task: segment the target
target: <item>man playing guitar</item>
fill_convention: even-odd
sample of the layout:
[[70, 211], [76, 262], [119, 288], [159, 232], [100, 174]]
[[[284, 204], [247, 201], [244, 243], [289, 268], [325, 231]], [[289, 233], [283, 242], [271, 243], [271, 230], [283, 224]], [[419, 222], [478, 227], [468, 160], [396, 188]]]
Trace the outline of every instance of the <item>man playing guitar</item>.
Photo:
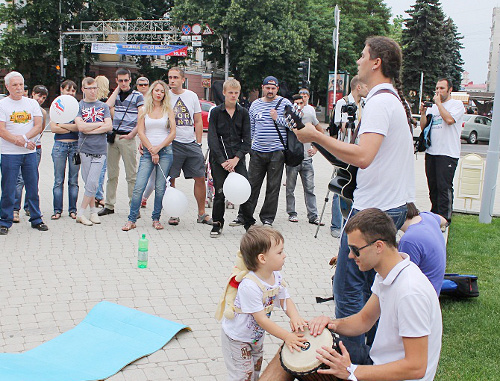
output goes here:
[[[400, 73], [402, 57], [401, 50], [398, 44], [390, 38], [382, 37], [373, 37], [368, 39], [357, 63], [359, 80], [368, 86], [369, 91], [363, 113], [363, 119], [358, 132], [359, 142], [355, 144], [349, 144], [320, 133], [311, 125], [306, 124], [305, 128], [295, 131], [301, 142], [314, 142], [322, 146], [339, 159], [349, 164], [360, 167], [357, 173], [353, 204], [350, 217], [361, 210], [375, 207], [387, 212], [392, 217], [399, 230], [406, 218], [406, 203], [414, 200], [415, 193], [413, 151], [412, 135], [408, 124], [408, 118], [411, 114], [403, 96], [400, 79]], [[374, 275], [374, 271], [360, 272], [353, 259], [348, 259], [349, 249], [347, 243], [347, 236], [343, 234], [341, 240], [334, 283], [334, 297], [336, 304], [336, 318], [344, 318], [360, 311], [370, 296]], [[364, 343], [364, 335], [353, 338], [341, 338]]]

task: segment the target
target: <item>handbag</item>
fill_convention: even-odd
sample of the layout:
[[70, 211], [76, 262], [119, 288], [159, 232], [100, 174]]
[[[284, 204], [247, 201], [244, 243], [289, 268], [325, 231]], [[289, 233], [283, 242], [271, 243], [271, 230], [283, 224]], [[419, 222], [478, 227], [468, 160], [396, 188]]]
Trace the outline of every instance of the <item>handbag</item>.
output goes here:
[[431, 134], [432, 120], [433, 118], [432, 114], [428, 114], [430, 115], [427, 115], [426, 126], [422, 129], [417, 141], [415, 143], [415, 152], [424, 152], [425, 150], [431, 146]]
[[[295, 167], [301, 164], [304, 159], [304, 148], [303, 144], [299, 141], [295, 134], [290, 128], [286, 127], [287, 139], [287, 143], [286, 145], [276, 122], [274, 120], [274, 124], [278, 134], [280, 140], [284, 148], [285, 164], [291, 167]], [[281, 98], [276, 105], [275, 109], [277, 110], [283, 99]]]

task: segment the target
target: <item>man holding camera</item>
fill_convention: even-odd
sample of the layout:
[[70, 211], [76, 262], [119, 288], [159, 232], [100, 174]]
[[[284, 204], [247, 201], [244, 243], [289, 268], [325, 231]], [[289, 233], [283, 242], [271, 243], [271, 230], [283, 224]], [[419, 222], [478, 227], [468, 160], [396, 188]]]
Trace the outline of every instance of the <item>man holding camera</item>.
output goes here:
[[453, 180], [456, 168], [460, 155], [461, 145], [460, 141], [462, 120], [465, 109], [461, 101], [451, 99], [452, 83], [448, 78], [442, 78], [437, 81], [433, 105], [422, 103], [420, 107], [421, 118], [420, 125], [426, 127], [428, 117], [432, 117], [431, 136], [431, 146], [426, 150], [425, 161], [425, 167], [431, 204], [431, 212], [440, 215], [450, 223], [451, 219], [453, 199]]
[[[359, 76], [357, 75], [351, 79], [350, 86], [351, 91], [349, 95], [340, 99], [335, 106], [334, 122], [339, 128], [339, 139], [349, 143], [351, 134], [354, 132], [353, 130], [361, 120], [362, 110], [361, 98], [366, 97], [368, 93], [368, 89], [367, 85], [359, 80]], [[332, 237], [339, 238], [342, 226], [342, 222], [343, 218], [341, 212], [340, 197], [335, 193], [332, 200], [332, 216], [330, 229]], [[352, 128], [348, 129], [349, 116], [353, 122]], [[351, 114], [346, 111], [353, 111]], [[342, 207], [348, 207], [343, 205]]]
[[111, 134], [108, 134], [108, 143], [107, 163], [108, 177], [106, 191], [106, 198], [105, 207], [97, 215], [102, 216], [114, 213], [114, 205], [116, 201], [116, 192], [118, 183], [119, 171], [119, 161], [121, 156], [124, 164], [128, 186], [128, 192], [129, 200], [131, 201], [136, 179], [137, 165], [137, 150], [135, 138], [137, 131], [138, 110], [144, 103], [144, 98], [141, 93], [131, 88], [131, 74], [128, 69], [120, 68], [116, 71], [116, 79], [117, 87], [105, 104], [110, 105], [110, 110], [113, 116], [113, 129]]

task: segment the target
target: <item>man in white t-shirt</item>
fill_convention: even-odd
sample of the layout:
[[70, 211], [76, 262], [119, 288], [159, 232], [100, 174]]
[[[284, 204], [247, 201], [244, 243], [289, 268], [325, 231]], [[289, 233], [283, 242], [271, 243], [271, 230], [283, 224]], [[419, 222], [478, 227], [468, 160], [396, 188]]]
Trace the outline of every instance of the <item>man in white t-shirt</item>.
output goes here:
[[420, 107], [421, 118], [420, 122], [421, 126], [426, 126], [428, 116], [432, 115], [431, 138], [431, 146], [426, 150], [425, 161], [425, 167], [431, 204], [431, 212], [443, 216], [450, 223], [451, 219], [453, 200], [453, 180], [457, 164], [460, 156], [461, 144], [460, 140], [462, 119], [465, 109], [462, 101], [451, 99], [452, 83], [448, 78], [442, 78], [437, 81], [435, 94], [433, 99], [434, 105], [429, 109], [422, 103]]
[[[358, 167], [351, 216], [364, 209], [375, 207], [387, 212], [393, 219], [399, 229], [405, 221], [407, 208], [405, 203], [414, 201], [415, 193], [413, 140], [408, 121], [411, 113], [402, 95], [400, 76], [402, 57], [401, 50], [398, 44], [390, 38], [377, 36], [367, 39], [365, 47], [357, 63], [359, 80], [366, 84], [369, 90], [363, 112], [363, 119], [358, 133], [359, 141], [355, 144], [350, 144], [320, 133], [311, 124], [306, 124], [305, 128], [294, 131], [302, 142], [316, 142], [344, 162]], [[372, 283], [375, 275], [373, 271], [361, 272], [353, 261], [347, 257], [349, 253], [346, 234], [342, 234], [334, 280], [334, 297], [336, 305], [336, 316], [340, 318], [352, 315], [360, 311], [370, 296]], [[364, 335], [354, 338], [350, 337], [346, 339], [365, 343]]]
[[24, 97], [24, 77], [19, 73], [14, 71], [5, 75], [5, 84], [9, 92], [9, 96], [0, 101], [0, 121], [1, 171], [2, 175], [1, 184], [2, 189], [0, 223], [0, 235], [6, 235], [13, 222], [13, 216], [15, 200], [16, 180], [21, 171], [25, 183], [26, 193], [30, 215], [30, 222], [32, 227], [40, 231], [47, 231], [48, 227], [43, 222], [39, 205], [38, 186], [38, 173], [35, 137], [42, 131], [42, 113], [38, 101]]
[[[182, 88], [185, 81], [184, 70], [178, 67], [173, 67], [168, 71], [168, 76], [170, 91], [170, 99], [172, 107], [174, 111], [176, 123], [176, 137], [172, 144], [174, 159], [172, 166], [169, 173], [172, 186], [175, 186], [175, 179], [180, 176], [182, 170], [186, 179], [194, 179], [194, 194], [198, 208], [197, 222], [210, 225], [213, 223], [212, 218], [205, 211], [205, 204], [206, 192], [204, 158], [202, 151], [202, 142], [203, 124], [201, 114], [201, 108], [198, 96], [192, 91]], [[171, 216], [168, 222], [171, 225], [178, 225], [180, 220], [178, 216]]]

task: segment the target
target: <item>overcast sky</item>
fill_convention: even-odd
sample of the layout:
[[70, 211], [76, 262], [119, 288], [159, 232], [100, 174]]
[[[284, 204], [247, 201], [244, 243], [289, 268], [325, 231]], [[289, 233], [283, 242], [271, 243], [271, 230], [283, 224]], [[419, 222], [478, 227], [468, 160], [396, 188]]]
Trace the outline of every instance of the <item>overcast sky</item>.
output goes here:
[[[476, 83], [483, 83], [487, 80], [489, 52], [492, 18], [492, 12], [494, 7], [500, 7], [500, 0], [441, 0], [442, 7], [446, 15], [452, 18], [457, 26], [459, 33], [464, 37], [461, 41], [464, 47], [461, 52], [462, 58], [465, 62], [464, 66], [464, 70], [469, 72], [469, 78]], [[392, 10], [393, 16], [398, 15], [409, 16], [405, 13], [416, 1], [414, 0], [383, 0]]]

